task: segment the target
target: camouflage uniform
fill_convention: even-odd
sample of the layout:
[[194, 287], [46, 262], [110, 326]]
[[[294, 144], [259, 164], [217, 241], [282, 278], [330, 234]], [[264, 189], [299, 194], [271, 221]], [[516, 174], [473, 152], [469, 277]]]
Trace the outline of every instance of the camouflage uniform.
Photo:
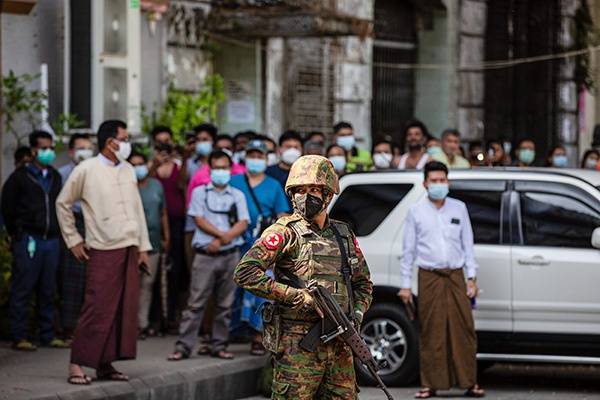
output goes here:
[[[254, 294], [275, 301], [276, 323], [265, 323], [264, 341], [265, 347], [274, 353], [274, 378], [272, 388], [272, 399], [356, 399], [356, 389], [352, 351], [339, 337], [326, 344], [320, 343], [315, 352], [307, 352], [299, 347], [299, 343], [314, 323], [320, 319], [315, 310], [297, 307], [298, 297], [302, 298], [299, 290], [280, 282], [284, 276], [281, 271], [286, 270], [304, 281], [315, 280], [329, 290], [344, 310], [349, 311], [351, 307], [341, 271], [341, 253], [331, 225], [337, 228], [344, 244], [352, 271], [351, 278], [354, 300], [353, 310], [360, 319], [369, 306], [372, 298], [372, 286], [367, 265], [354, 236], [347, 225], [341, 221], [327, 220], [323, 229], [305, 219], [299, 213], [281, 218], [264, 232], [249, 251], [244, 255], [235, 271], [234, 278], [237, 283]], [[275, 280], [268, 277], [264, 272], [271, 267], [274, 271]], [[327, 186], [338, 192], [336, 177], [335, 184]], [[312, 175], [304, 168], [296, 168], [306, 175]], [[294, 179], [294, 166], [287, 183]]]

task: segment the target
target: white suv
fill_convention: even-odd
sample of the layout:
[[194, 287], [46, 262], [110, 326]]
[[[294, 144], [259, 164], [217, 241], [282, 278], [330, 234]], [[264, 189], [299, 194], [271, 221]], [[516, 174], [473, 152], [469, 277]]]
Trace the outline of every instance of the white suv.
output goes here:
[[[478, 340], [478, 359], [487, 362], [504, 360], [539, 362], [600, 363], [600, 250], [600, 229], [600, 172], [583, 170], [527, 169], [494, 169], [453, 170], [450, 174], [450, 196], [466, 202], [474, 232], [476, 258], [479, 264], [478, 285], [482, 290], [474, 311]], [[418, 376], [418, 324], [408, 320], [397, 295], [400, 284], [403, 224], [408, 208], [426, 195], [423, 185], [423, 173], [394, 171], [351, 174], [341, 178], [341, 193], [334, 200], [330, 209], [332, 217], [351, 224], [369, 264], [374, 285], [374, 302], [363, 323], [362, 333], [376, 359], [387, 361], [387, 367], [380, 372], [386, 384], [408, 384]], [[412, 288], [417, 293], [416, 278]], [[360, 368], [359, 375], [366, 376]]]

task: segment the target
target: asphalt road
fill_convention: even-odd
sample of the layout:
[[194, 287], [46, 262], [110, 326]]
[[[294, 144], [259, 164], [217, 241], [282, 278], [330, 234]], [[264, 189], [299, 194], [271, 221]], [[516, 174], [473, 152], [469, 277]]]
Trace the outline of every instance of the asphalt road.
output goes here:
[[[600, 366], [543, 365], [521, 364], [497, 364], [481, 374], [480, 381], [487, 394], [486, 399], [501, 400], [543, 400], [547, 399], [558, 400], [600, 400]], [[362, 388], [359, 396], [359, 400], [385, 400], [384, 394], [378, 388]], [[412, 399], [419, 386], [404, 388], [390, 388], [395, 400], [404, 399]], [[462, 398], [463, 391], [454, 391], [440, 393], [438, 397], [443, 398]], [[246, 400], [264, 400], [264, 397], [253, 397]]]

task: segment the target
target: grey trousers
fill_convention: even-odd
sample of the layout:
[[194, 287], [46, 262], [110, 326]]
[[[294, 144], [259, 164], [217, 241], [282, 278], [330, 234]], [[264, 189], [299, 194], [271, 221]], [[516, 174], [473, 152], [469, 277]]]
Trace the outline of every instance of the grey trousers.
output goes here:
[[158, 268], [160, 260], [160, 253], [149, 253], [149, 267], [151, 274], [150, 276], [145, 273], [140, 273], [140, 294], [138, 314], [138, 327], [141, 329], [146, 329], [149, 325], [149, 314], [152, 297], [153, 285], [158, 273]]
[[175, 345], [176, 350], [187, 354], [191, 352], [198, 340], [198, 332], [202, 323], [205, 309], [208, 298], [212, 293], [215, 299], [215, 315], [212, 330], [212, 353], [217, 352], [225, 349], [228, 343], [229, 329], [231, 317], [231, 307], [233, 303], [236, 286], [233, 280], [233, 272], [239, 260], [239, 251], [228, 254], [217, 256], [210, 256], [202, 254], [196, 254], [192, 266], [189, 297], [187, 306], [182, 316], [179, 328], [179, 337]]

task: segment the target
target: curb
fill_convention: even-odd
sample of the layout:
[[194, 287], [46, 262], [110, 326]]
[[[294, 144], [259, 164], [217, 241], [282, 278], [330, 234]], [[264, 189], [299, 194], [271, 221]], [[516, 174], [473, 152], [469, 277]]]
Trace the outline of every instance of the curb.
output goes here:
[[165, 372], [132, 379], [128, 382], [95, 383], [84, 389], [35, 397], [30, 398], [34, 400], [89, 400], [94, 399], [129, 400], [161, 400], [165, 399], [174, 400], [231, 400], [253, 396], [259, 392], [257, 386], [261, 371], [266, 362], [265, 358], [257, 358], [241, 360], [231, 364], [202, 366], [175, 369]]

